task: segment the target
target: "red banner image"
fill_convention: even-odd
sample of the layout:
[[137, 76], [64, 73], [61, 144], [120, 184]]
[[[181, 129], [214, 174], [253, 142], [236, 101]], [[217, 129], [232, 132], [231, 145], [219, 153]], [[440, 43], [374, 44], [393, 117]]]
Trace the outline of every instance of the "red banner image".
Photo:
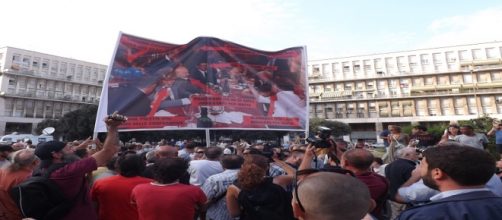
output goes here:
[[295, 47], [273, 52], [258, 50], [215, 38], [199, 37], [186, 44], [179, 45], [150, 40], [121, 33], [117, 46], [104, 86], [103, 97], [98, 113], [101, 118], [116, 111], [128, 117], [129, 121], [120, 128], [124, 130], [171, 129], [262, 129], [305, 130], [308, 112], [307, 112], [305, 67], [306, 63], [305, 48]]

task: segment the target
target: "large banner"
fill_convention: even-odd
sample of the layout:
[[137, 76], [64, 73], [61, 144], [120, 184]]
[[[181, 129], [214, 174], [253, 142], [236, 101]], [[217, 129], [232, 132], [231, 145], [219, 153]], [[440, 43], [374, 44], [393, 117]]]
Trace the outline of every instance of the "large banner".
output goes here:
[[207, 37], [199, 37], [184, 45], [178, 45], [155, 41], [121, 33], [115, 53], [104, 84], [99, 107], [95, 131], [103, 133], [106, 129], [102, 119], [107, 115], [116, 112], [127, 116], [129, 120], [122, 126], [120, 130], [215, 129], [249, 129], [304, 130], [307, 124], [306, 67], [306, 53], [304, 47], [296, 47], [274, 52], [261, 51], [223, 40]]

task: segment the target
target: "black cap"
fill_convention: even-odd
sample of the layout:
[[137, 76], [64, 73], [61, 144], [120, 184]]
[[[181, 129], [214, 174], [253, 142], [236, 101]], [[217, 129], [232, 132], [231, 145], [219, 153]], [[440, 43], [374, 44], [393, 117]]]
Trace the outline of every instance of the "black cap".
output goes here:
[[51, 160], [52, 158], [52, 152], [58, 152], [62, 150], [66, 145], [65, 143], [58, 141], [47, 141], [49, 142], [45, 142], [38, 145], [37, 146], [35, 150], [35, 155], [41, 159], [42, 160]]
[[0, 152], [11, 151], [11, 152], [14, 151], [14, 150], [11, 145], [3, 144], [1, 144], [0, 147]]

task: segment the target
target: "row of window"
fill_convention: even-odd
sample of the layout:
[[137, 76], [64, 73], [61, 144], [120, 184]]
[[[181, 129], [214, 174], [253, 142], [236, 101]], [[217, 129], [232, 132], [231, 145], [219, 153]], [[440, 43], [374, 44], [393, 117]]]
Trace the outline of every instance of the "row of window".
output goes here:
[[81, 104], [69, 103], [56, 102], [48, 101], [43, 101], [24, 99], [9, 98], [5, 98], [5, 105], [3, 110], [3, 116], [12, 117], [18, 117], [41, 118], [58, 118], [67, 113], [78, 109], [82, 106]]
[[[326, 75], [332, 73], [336, 74], [342, 72], [347, 73], [353, 71], [354, 73], [373, 72], [380, 74], [387, 72], [393, 72], [397, 70], [399, 72], [406, 71], [415, 72], [419, 71], [418, 65], [423, 70], [433, 70], [437, 71], [442, 70], [450, 70], [458, 68], [458, 63], [462, 61], [501, 58], [502, 47], [490, 47], [488, 48], [480, 48], [468, 50], [449, 51], [443, 52], [418, 54], [414, 55], [405, 55], [393, 57], [386, 57], [371, 59], [348, 61], [309, 65], [309, 75]], [[428, 67], [431, 63], [434, 67]]]
[[378, 89], [376, 90], [391, 88], [399, 88], [404, 89], [415, 86], [434, 85], [450, 85], [472, 83], [477, 82], [479, 83], [496, 82], [502, 81], [502, 72], [497, 71], [495, 72], [483, 72], [456, 74], [447, 74], [416, 77], [397, 78], [387, 79], [369, 80], [353, 82], [333, 82], [318, 84], [311, 84], [309, 87], [309, 92], [314, 93], [337, 91], [360, 90], [369, 90]]
[[106, 71], [105, 69], [78, 64], [55, 60], [51, 60], [46, 58], [36, 57], [31, 57], [31, 56], [14, 53], [12, 59], [12, 64], [11, 69], [16, 70], [32, 70], [38, 73], [39, 72], [46, 75], [57, 76], [61, 78], [68, 76], [75, 76], [76, 80], [83, 80], [87, 81], [91, 80], [96, 81], [104, 79]]
[[310, 107], [310, 113], [337, 112], [341, 113], [348, 112], [352, 113], [369, 111], [374, 113], [377, 109], [386, 111], [390, 109], [398, 109], [396, 110], [411, 108], [419, 110], [451, 108], [478, 107], [476, 106], [487, 107], [502, 106], [502, 95], [492, 96], [488, 96], [484, 95], [479, 97], [479, 99], [473, 96], [450, 98], [434, 98], [397, 101], [384, 101], [376, 102], [372, 101], [368, 102], [350, 102], [346, 103], [342, 102], [330, 104], [312, 104]]

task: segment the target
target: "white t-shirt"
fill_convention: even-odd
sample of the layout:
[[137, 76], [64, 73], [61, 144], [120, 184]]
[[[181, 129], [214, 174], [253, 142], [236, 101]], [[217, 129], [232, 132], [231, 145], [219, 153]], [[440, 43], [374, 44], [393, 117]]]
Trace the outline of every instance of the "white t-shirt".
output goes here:
[[483, 144], [484, 143], [488, 143], [488, 141], [487, 137], [483, 134], [475, 133], [475, 135], [473, 136], [469, 136], [462, 134], [463, 135], [458, 135], [453, 139], [456, 141], [463, 144], [480, 149], [484, 149]]
[[220, 162], [219, 161], [201, 160], [191, 160], [189, 166], [188, 171], [190, 174], [190, 184], [197, 186], [201, 186], [209, 176], [223, 172], [223, 169]]

